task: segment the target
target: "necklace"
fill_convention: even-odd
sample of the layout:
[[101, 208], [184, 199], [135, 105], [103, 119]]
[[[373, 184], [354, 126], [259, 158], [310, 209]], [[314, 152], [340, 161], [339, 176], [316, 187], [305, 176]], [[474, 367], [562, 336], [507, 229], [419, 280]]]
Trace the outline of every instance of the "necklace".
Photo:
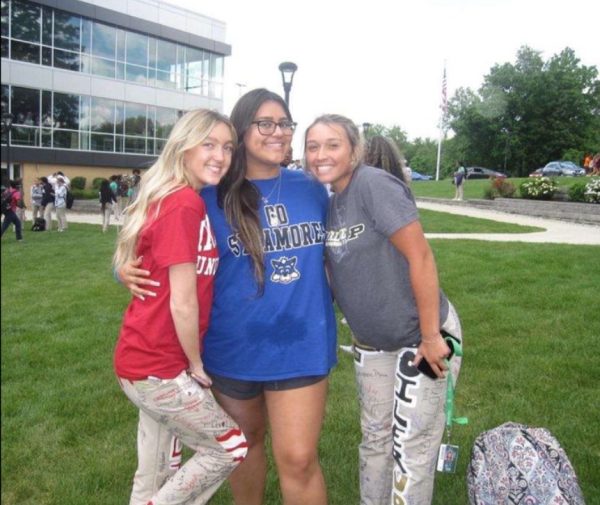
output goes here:
[[261, 194], [261, 199], [264, 205], [269, 204], [269, 200], [275, 191], [277, 189], [278, 189], [277, 196], [277, 201], [274, 203], [278, 203], [279, 201], [281, 186], [282, 178], [282, 174], [281, 170], [280, 170], [278, 178], [276, 182], [273, 186], [271, 190], [268, 195], [265, 196]]

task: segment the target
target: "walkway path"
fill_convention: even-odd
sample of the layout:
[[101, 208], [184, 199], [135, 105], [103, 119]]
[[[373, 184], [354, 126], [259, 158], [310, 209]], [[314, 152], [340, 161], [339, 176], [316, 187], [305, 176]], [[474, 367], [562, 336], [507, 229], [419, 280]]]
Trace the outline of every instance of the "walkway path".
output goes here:
[[[600, 245], [600, 226], [580, 224], [563, 221], [514, 214], [463, 205], [459, 206], [448, 204], [417, 201], [417, 207], [436, 211], [525, 225], [535, 226], [546, 229], [542, 232], [526, 233], [435, 233], [425, 234], [429, 238], [456, 239], [466, 239], [513, 242], [560, 243], [577, 244]], [[93, 214], [89, 213], [69, 212], [67, 221], [77, 223], [101, 224], [101, 217], [99, 212]], [[122, 224], [111, 219], [111, 225], [117, 225]], [[30, 213], [27, 217], [30, 221]]]
[[449, 213], [512, 223], [522, 225], [536, 226], [546, 230], [542, 232], [526, 233], [492, 233], [488, 234], [474, 233], [437, 233], [425, 234], [429, 238], [458, 239], [466, 239], [499, 241], [549, 243], [562, 243], [577, 244], [600, 245], [600, 226], [580, 224], [557, 220], [534, 217], [478, 208], [438, 203], [417, 201], [417, 206], [420, 208]]

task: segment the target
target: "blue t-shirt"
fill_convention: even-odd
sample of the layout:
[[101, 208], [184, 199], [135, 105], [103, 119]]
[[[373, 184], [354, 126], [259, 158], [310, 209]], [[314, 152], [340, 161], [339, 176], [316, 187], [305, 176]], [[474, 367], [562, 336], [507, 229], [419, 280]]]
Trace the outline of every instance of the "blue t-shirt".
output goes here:
[[261, 381], [327, 374], [336, 362], [336, 325], [331, 296], [324, 269], [324, 250], [325, 228], [328, 198], [324, 187], [301, 172], [283, 169], [279, 178], [252, 181], [262, 194], [259, 211], [264, 237], [265, 275], [264, 295], [259, 296], [250, 258], [227, 222], [223, 210], [218, 206], [216, 187], [207, 187], [202, 192], [217, 241], [220, 258], [215, 280], [213, 304], [209, 326], [204, 342], [203, 362], [207, 371], [235, 379]]

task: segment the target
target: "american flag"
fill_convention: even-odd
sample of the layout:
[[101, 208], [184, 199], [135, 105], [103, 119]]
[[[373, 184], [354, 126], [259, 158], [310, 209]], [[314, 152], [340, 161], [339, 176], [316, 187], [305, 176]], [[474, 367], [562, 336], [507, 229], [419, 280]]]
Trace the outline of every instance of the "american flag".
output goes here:
[[441, 107], [443, 116], [444, 118], [446, 117], [448, 112], [447, 89], [446, 67], [444, 67], [442, 83], [442, 99], [440, 107]]

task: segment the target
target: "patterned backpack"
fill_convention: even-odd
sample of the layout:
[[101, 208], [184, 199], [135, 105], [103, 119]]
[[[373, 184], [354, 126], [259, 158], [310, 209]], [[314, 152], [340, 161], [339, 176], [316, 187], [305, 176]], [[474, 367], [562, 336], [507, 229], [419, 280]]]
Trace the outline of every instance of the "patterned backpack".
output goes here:
[[550, 432], [543, 428], [531, 428], [525, 425], [509, 422], [482, 433], [475, 440], [467, 472], [467, 480], [470, 505], [498, 505], [502, 504], [519, 505], [586, 505], [573, 468], [564, 450]]

